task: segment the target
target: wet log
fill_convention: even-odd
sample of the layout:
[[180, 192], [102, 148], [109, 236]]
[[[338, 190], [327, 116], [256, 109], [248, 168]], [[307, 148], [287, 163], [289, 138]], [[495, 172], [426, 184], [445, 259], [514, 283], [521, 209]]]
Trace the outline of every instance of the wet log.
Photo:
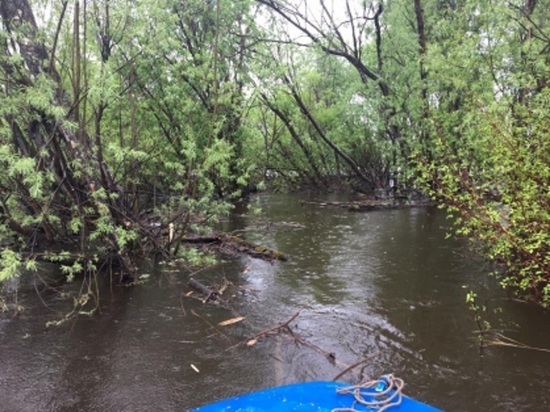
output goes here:
[[218, 292], [217, 292], [212, 289], [211, 289], [200, 282], [193, 278], [190, 278], [188, 282], [189, 286], [205, 295], [205, 299], [204, 302], [206, 302], [210, 300], [216, 300], [220, 297], [219, 296]]
[[224, 242], [232, 248], [237, 252], [246, 254], [252, 257], [266, 260], [270, 261], [274, 260], [285, 261], [287, 260], [286, 256], [282, 253], [276, 250], [260, 245], [256, 245], [241, 238], [236, 236], [225, 235], [223, 238]]
[[351, 211], [360, 210], [368, 211], [375, 210], [381, 210], [385, 209], [398, 207], [397, 205], [390, 203], [386, 201], [380, 201], [376, 200], [366, 199], [367, 200], [355, 201], [344, 202], [330, 201], [306, 201], [302, 202], [302, 205], [311, 205], [323, 207], [327, 207], [327, 206], [347, 209]]
[[430, 202], [415, 202], [405, 203], [406, 197], [398, 198], [391, 202], [372, 199], [368, 199], [356, 201], [345, 202], [325, 201], [327, 202], [320, 201], [316, 202], [314, 201], [302, 202], [302, 205], [312, 205], [322, 207], [335, 207], [345, 209], [351, 212], [366, 212], [382, 210], [388, 210], [403, 209], [417, 207], [431, 206], [436, 203]]
[[234, 256], [240, 254], [244, 254], [252, 257], [270, 261], [276, 260], [283, 261], [287, 260], [286, 256], [280, 252], [261, 245], [256, 245], [239, 237], [222, 233], [216, 235], [204, 237], [189, 237], [183, 238], [182, 242], [188, 244], [208, 247], [209, 251], [214, 251], [229, 256]]
[[186, 237], [182, 239], [183, 244], [184, 243], [191, 244], [202, 244], [221, 243], [222, 239], [218, 236], [208, 236], [206, 237]]

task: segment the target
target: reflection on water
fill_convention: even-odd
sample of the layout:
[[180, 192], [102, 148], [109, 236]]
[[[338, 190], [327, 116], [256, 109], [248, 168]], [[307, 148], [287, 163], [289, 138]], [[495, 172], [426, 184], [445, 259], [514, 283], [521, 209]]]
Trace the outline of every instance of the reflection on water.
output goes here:
[[[146, 269], [154, 274], [146, 285], [132, 288], [104, 288], [100, 316], [84, 317], [57, 328], [45, 329], [44, 324], [53, 315], [40, 304], [32, 285], [21, 285], [19, 299], [29, 307], [18, 320], [0, 319], [0, 411], [119, 411], [182, 410], [224, 397], [272, 385], [314, 379], [331, 379], [349, 365], [366, 358], [364, 365], [342, 378], [351, 381], [391, 372], [405, 379], [407, 393], [450, 411], [549, 410], [550, 356], [544, 353], [492, 346], [481, 355], [472, 332], [475, 328], [465, 304], [465, 285], [482, 285], [485, 268], [468, 255], [461, 241], [445, 240], [448, 224], [442, 212], [424, 208], [354, 214], [340, 209], [301, 205], [299, 195], [264, 195], [259, 198], [266, 215], [261, 221], [251, 216], [233, 216], [226, 228], [243, 230], [248, 239], [280, 250], [291, 258], [286, 263], [271, 263], [243, 257], [194, 275], [206, 284], [221, 283], [224, 278], [232, 282], [230, 309], [201, 303], [185, 296], [188, 273], [161, 265]], [[539, 347], [550, 346], [549, 316], [536, 308], [503, 300], [504, 317], [523, 326], [511, 333], [514, 338]], [[299, 310], [301, 315], [292, 324], [293, 331], [308, 342], [336, 355], [336, 362], [283, 336], [262, 339], [251, 348], [243, 344], [248, 337], [284, 321]], [[244, 322], [222, 328], [216, 324], [238, 315], [247, 316]], [[51, 309], [66, 309], [66, 302], [54, 300], [53, 295], [44, 297]], [[503, 297], [497, 289], [491, 296]]]

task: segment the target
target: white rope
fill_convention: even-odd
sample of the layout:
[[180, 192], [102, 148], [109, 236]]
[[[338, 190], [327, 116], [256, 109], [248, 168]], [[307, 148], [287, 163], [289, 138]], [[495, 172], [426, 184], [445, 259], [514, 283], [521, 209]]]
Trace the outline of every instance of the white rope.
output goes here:
[[357, 403], [363, 405], [374, 411], [380, 412], [385, 411], [394, 406], [400, 405], [402, 400], [402, 390], [405, 382], [401, 379], [393, 376], [393, 374], [382, 375], [379, 379], [369, 381], [361, 384], [336, 389], [338, 394], [349, 394], [354, 396], [354, 402], [352, 406], [348, 408], [338, 408], [332, 409], [332, 412], [356, 412], [359, 411], [353, 407]]

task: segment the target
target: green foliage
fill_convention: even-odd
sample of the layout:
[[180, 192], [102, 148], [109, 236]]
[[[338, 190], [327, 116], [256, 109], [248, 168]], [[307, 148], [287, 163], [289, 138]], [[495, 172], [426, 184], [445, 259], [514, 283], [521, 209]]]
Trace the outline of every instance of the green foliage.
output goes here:
[[[546, 44], [535, 39], [521, 41], [524, 29], [541, 17], [536, 13], [528, 17], [509, 7], [487, 8], [476, 2], [465, 2], [464, 8], [450, 21], [442, 21], [439, 25], [450, 25], [450, 29], [439, 31], [447, 34], [431, 51], [430, 78], [437, 91], [437, 104], [431, 108], [429, 131], [430, 136], [429, 157], [418, 155], [422, 161], [418, 170], [423, 181], [431, 186], [432, 192], [457, 218], [457, 233], [477, 239], [482, 252], [491, 260], [501, 263], [503, 270], [499, 272], [502, 286], [514, 292], [521, 298], [534, 301], [546, 307], [550, 306], [550, 148], [550, 135], [547, 129], [550, 111], [549, 100], [550, 89], [545, 85], [550, 66], [538, 57]], [[517, 18], [525, 17], [524, 26], [517, 24]]]
[[75, 276], [82, 273], [83, 271], [83, 267], [81, 263], [82, 262], [76, 261], [71, 265], [67, 265], [63, 264], [60, 266], [61, 272], [65, 275], [68, 282], [72, 282], [74, 280]]
[[190, 265], [196, 267], [202, 266], [211, 265], [215, 264], [215, 260], [212, 255], [206, 253], [194, 248], [182, 248], [179, 254], [179, 258], [183, 260]]
[[[243, 127], [251, 52], [252, 36], [258, 33], [250, 1], [140, 1], [119, 0], [76, 8], [76, 2], [69, 2], [64, 11], [61, 4], [55, 4], [39, 20], [40, 27], [35, 31], [32, 22], [24, 22], [24, 40], [37, 45], [37, 49], [25, 48], [25, 56], [7, 44], [21, 38], [15, 30], [0, 32], [0, 65], [2, 89], [0, 96], [0, 165], [6, 172], [0, 178], [0, 241], [10, 245], [4, 251], [5, 277], [15, 276], [19, 250], [33, 257], [31, 235], [52, 243], [58, 240], [70, 240], [81, 247], [76, 260], [70, 260], [66, 253], [48, 254], [48, 260], [63, 263], [62, 270], [69, 279], [91, 269], [86, 265], [112, 253], [130, 270], [127, 257], [134, 253], [164, 245], [148, 227], [150, 221], [175, 224], [179, 237], [191, 231], [204, 232], [231, 208], [229, 201], [249, 185], [257, 160], [254, 154], [244, 155], [251, 133]], [[29, 57], [40, 61], [42, 72], [29, 74], [25, 65]], [[55, 50], [55, 56], [33, 54], [44, 43], [46, 52]], [[40, 11], [40, 3], [30, 1], [30, 6]]]
[[473, 314], [474, 320], [478, 328], [479, 335], [478, 336], [480, 344], [483, 344], [484, 334], [491, 329], [490, 323], [485, 319], [485, 315], [487, 311], [487, 307], [484, 305], [479, 305], [478, 300], [478, 296], [474, 291], [469, 291], [466, 295], [466, 303]]
[[250, 153], [261, 153], [260, 159], [263, 168], [257, 168], [271, 184], [280, 187], [283, 180], [291, 186], [296, 183], [325, 186], [332, 177], [351, 174], [349, 167], [324, 140], [294, 99], [293, 90], [298, 94], [309, 112], [329, 139], [361, 167], [376, 174], [383, 147], [373, 136], [369, 113], [376, 105], [366, 98], [366, 92], [354, 68], [348, 63], [330, 56], [317, 49], [303, 50], [291, 46], [272, 50], [273, 58], [255, 72], [262, 77], [258, 81], [258, 99], [252, 107], [245, 124], [255, 132], [248, 148]]
[[22, 265], [21, 256], [12, 250], [6, 248], [1, 251], [0, 256], [0, 282], [16, 277], [19, 275]]

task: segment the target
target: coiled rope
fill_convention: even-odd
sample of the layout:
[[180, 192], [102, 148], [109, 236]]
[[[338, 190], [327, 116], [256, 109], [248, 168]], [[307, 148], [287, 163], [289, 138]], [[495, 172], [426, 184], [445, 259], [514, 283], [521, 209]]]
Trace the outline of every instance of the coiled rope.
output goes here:
[[338, 408], [332, 409], [332, 412], [358, 412], [359, 410], [354, 408], [355, 404], [360, 404], [374, 411], [380, 412], [385, 411], [394, 406], [400, 405], [402, 400], [402, 390], [405, 382], [401, 379], [393, 376], [393, 374], [382, 375], [379, 379], [369, 381], [361, 384], [336, 389], [338, 394], [349, 394], [354, 396], [354, 402], [352, 406], [348, 408]]

